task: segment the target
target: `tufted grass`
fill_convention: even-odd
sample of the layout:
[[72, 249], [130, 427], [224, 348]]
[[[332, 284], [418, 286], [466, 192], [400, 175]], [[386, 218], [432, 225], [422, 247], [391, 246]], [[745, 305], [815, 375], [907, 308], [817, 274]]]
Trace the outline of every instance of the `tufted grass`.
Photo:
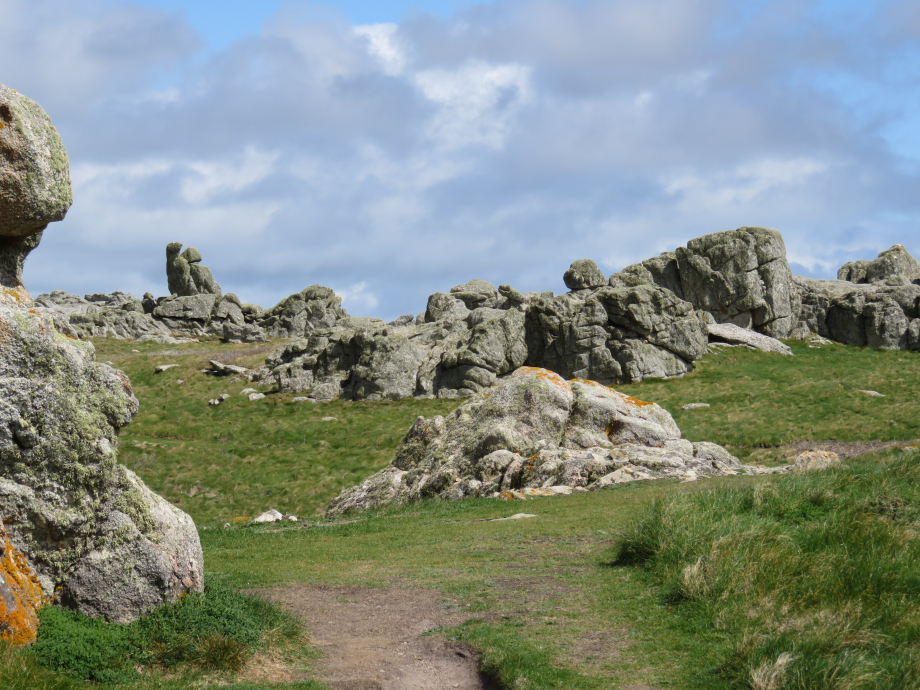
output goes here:
[[[266, 354], [251, 354], [252, 347], [209, 342], [172, 346], [98, 340], [98, 359], [111, 361], [131, 376], [142, 410], [121, 435], [121, 459], [155, 490], [190, 513], [199, 525], [208, 568], [230, 587], [250, 589], [300, 583], [436, 588], [445, 594], [444, 605], [469, 612], [470, 621], [443, 633], [481, 648], [484, 666], [505, 688], [574, 690], [602, 688], [877, 689], [911, 687], [917, 662], [914, 512], [920, 501], [911, 485], [916, 460], [897, 449], [848, 460], [846, 469], [803, 477], [741, 477], [686, 484], [660, 482], [630, 485], [596, 493], [510, 504], [487, 499], [396, 507], [337, 523], [314, 518], [334, 495], [387, 464], [416, 415], [447, 414], [458, 402], [411, 400], [394, 403], [294, 403], [280, 394], [252, 404], [237, 392], [250, 384], [200, 374], [210, 357], [256, 366]], [[719, 442], [743, 459], [764, 464], [785, 461], [805, 441], [914, 443], [920, 434], [916, 402], [920, 388], [920, 355], [829, 345], [816, 349], [792, 342], [795, 358], [733, 348], [708, 356], [685, 378], [618, 387], [636, 398], [656, 401], [673, 413], [686, 438]], [[232, 519], [272, 508], [308, 517], [297, 524], [250, 526]], [[226, 391], [234, 397], [215, 409], [206, 400]], [[167, 675], [151, 687], [190, 687]], [[709, 402], [710, 408], [684, 412], [676, 408], [690, 402]], [[535, 513], [537, 518], [492, 522], [519, 512]], [[154, 377], [154, 366], [172, 361], [180, 366]], [[886, 397], [870, 397], [857, 389], [877, 390]]]
[[623, 530], [613, 553], [613, 564], [640, 567], [654, 576], [663, 600], [671, 602], [685, 623], [722, 632], [731, 644], [710, 674], [729, 687], [749, 687], [759, 690], [920, 687], [920, 555], [920, 453], [888, 450], [850, 465], [815, 474], [778, 476], [773, 482], [738, 488], [726, 485], [715, 490], [677, 496], [651, 503]]

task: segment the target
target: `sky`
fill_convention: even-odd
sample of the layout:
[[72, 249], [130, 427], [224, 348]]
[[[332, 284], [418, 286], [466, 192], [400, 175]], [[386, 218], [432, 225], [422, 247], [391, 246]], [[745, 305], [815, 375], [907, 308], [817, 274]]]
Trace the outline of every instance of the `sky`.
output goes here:
[[424, 311], [428, 295], [479, 278], [519, 289], [565, 291], [562, 274], [574, 259], [592, 258], [608, 274], [708, 233], [749, 225], [775, 228], [782, 232], [794, 273], [830, 279], [845, 261], [871, 258], [898, 242], [920, 257], [920, 5], [913, 0], [602, 0], [382, 1], [0, 0], [0, 81], [39, 102], [51, 116], [69, 153], [75, 202], [64, 221], [52, 224], [25, 264], [25, 285], [33, 296], [58, 288], [78, 294], [116, 291], [166, 295], [165, 245], [175, 240], [197, 248], [223, 289], [266, 308], [311, 284], [332, 286], [350, 314], [391, 319]]

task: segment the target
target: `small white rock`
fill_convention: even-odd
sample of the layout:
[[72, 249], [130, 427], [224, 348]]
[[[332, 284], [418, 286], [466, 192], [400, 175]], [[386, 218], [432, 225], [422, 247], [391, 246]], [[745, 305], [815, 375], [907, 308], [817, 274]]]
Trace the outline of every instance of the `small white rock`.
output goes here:
[[873, 390], [861, 390], [861, 389], [857, 392], [861, 392], [866, 394], [872, 397], [885, 397], [885, 395]]
[[140, 351], [136, 349], [132, 349], [131, 352], [135, 353], [139, 353]]
[[705, 408], [709, 408], [711, 404], [703, 403], [690, 403], [678, 408], [681, 410], [689, 410]]
[[285, 518], [288, 521], [295, 522], [299, 521], [298, 520], [297, 516], [294, 515], [290, 515]]
[[321, 421], [337, 421], [337, 418], [333, 416], [328, 416], [321, 418]]
[[253, 523], [270, 523], [279, 521], [283, 519], [283, 515], [278, 510], [270, 509], [253, 519]]
[[220, 400], [222, 401], [226, 400], [230, 398], [230, 395], [226, 393], [219, 395]]
[[254, 393], [249, 394], [248, 399], [251, 401], [255, 401], [263, 399], [266, 397], [265, 394], [261, 393], [254, 392]]
[[177, 379], [176, 382], [178, 384], [182, 384], [184, 381], [181, 379]]
[[537, 515], [535, 514], [519, 513], [508, 517], [493, 519], [488, 521], [504, 521], [531, 518], [537, 517]]
[[255, 388], [254, 388], [249, 387], [244, 389], [239, 393], [246, 395], [257, 392]]
[[209, 406], [215, 406], [219, 405], [222, 401], [219, 399], [211, 399], [207, 402]]
[[291, 399], [291, 402], [316, 402], [307, 397], [299, 396], [300, 397], [295, 397]]
[[178, 366], [179, 365], [174, 363], [172, 364], [165, 364], [156, 366], [154, 372], [156, 374], [162, 373], [166, 371], [171, 368]]

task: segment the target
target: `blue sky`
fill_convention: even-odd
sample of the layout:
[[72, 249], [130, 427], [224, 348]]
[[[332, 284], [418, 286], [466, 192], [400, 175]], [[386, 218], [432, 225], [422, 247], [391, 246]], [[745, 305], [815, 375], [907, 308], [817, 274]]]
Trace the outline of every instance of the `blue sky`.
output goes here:
[[[139, 5], [168, 12], [180, 13], [189, 24], [203, 39], [210, 49], [221, 49], [237, 39], [256, 33], [264, 20], [274, 14], [284, 3], [279, 0], [141, 0]], [[489, 4], [458, 0], [419, 0], [415, 2], [405, 2], [378, 0], [347, 0], [338, 2], [318, 2], [310, 3], [316, 13], [326, 13], [340, 16], [355, 25], [385, 23], [396, 23], [411, 15], [426, 14], [440, 18], [448, 18], [459, 10], [478, 4]]]
[[423, 311], [429, 294], [478, 278], [524, 290], [565, 291], [561, 276], [574, 259], [593, 258], [607, 274], [704, 234], [751, 224], [780, 229], [795, 273], [831, 278], [845, 261], [873, 257], [897, 242], [920, 256], [920, 8], [915, 0], [494, 0], [490, 2], [193, 2], [176, 0], [0, 0], [0, 81], [39, 101], [56, 124], [70, 155], [76, 202], [65, 220], [51, 226], [25, 265], [26, 286], [33, 295], [56, 288], [79, 294], [119, 290], [165, 294], [165, 245], [173, 240], [197, 247], [224, 290], [267, 307], [313, 283], [336, 289], [350, 314], [391, 317]]

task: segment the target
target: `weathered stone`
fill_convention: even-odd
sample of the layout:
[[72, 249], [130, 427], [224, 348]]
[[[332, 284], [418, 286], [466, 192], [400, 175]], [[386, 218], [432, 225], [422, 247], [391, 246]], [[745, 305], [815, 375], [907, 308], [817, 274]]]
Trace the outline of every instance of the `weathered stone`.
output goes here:
[[179, 365], [175, 363], [169, 364], [164, 364], [156, 366], [153, 373], [158, 374], [163, 373], [167, 371], [172, 368], [179, 366]]
[[239, 325], [229, 321], [223, 323], [221, 327], [222, 338], [223, 342], [232, 343], [266, 342], [266, 338], [264, 332], [256, 324], [246, 323]]
[[734, 344], [742, 344], [754, 349], [788, 355], [793, 355], [791, 348], [777, 339], [746, 329], [737, 326], [733, 324], [727, 323], [723, 324], [707, 324], [710, 342], [724, 342]]
[[123, 622], [135, 619], [164, 601], [173, 601], [183, 593], [202, 589], [202, 558], [197, 533], [190, 518], [149, 491], [135, 475], [116, 462], [117, 429], [127, 423], [138, 409], [126, 375], [94, 360], [94, 350], [90, 342], [70, 341], [55, 334], [50, 318], [36, 311], [0, 309], [0, 338], [5, 343], [0, 356], [0, 507], [12, 546], [27, 559], [47, 598], [90, 615], [100, 615]]
[[35, 641], [39, 624], [38, 609], [50, 602], [35, 574], [31, 571], [26, 556], [16, 550], [11, 543], [1, 520], [0, 521], [0, 598], [0, 640], [18, 646], [29, 644]]
[[819, 451], [804, 451], [796, 457], [790, 471], [797, 473], [808, 472], [826, 469], [840, 464], [840, 458], [836, 453], [817, 450]]
[[911, 334], [913, 325], [920, 315], [917, 304], [920, 299], [920, 285], [888, 286], [882, 282], [870, 285], [862, 286], [833, 299], [828, 303], [825, 326], [828, 336], [833, 340], [851, 345], [888, 349], [918, 349], [919, 345]]
[[901, 244], [896, 244], [889, 249], [880, 253], [876, 259], [871, 261], [862, 260], [847, 263], [838, 270], [838, 280], [847, 281], [854, 283], [869, 283], [888, 282], [893, 285], [911, 283], [920, 280], [920, 264]]
[[329, 288], [317, 285], [313, 285], [286, 298], [270, 309], [261, 312], [256, 321], [269, 338], [302, 338], [308, 336], [318, 328], [329, 328], [348, 315], [341, 307], [341, 299]]
[[169, 290], [172, 295], [185, 296], [197, 294], [197, 290], [191, 276], [190, 264], [179, 255], [183, 244], [179, 242], [172, 242], [166, 246], [166, 270]]
[[466, 319], [470, 311], [469, 307], [459, 298], [449, 294], [439, 293], [435, 293], [429, 297], [428, 303], [425, 314], [425, 323], [431, 323], [437, 321], [461, 321]]
[[211, 368], [212, 373], [218, 376], [245, 375], [249, 371], [247, 368], [239, 366], [227, 364], [214, 360], [209, 360], [209, 364]]
[[589, 259], [581, 259], [572, 263], [570, 267], [565, 273], [563, 278], [566, 286], [571, 290], [578, 290], [596, 288], [607, 284], [607, 279], [594, 261]]
[[283, 520], [283, 514], [276, 510], [271, 509], [252, 519], [252, 523], [270, 523]]
[[691, 363], [706, 353], [706, 325], [690, 304], [681, 300], [672, 292], [653, 285], [620, 288], [604, 287], [585, 293], [583, 300], [573, 293], [548, 300], [535, 300], [527, 310], [525, 324], [529, 365], [548, 368], [568, 378], [582, 378], [609, 383], [639, 381], [650, 376], [663, 378], [681, 375], [693, 369]]
[[189, 267], [191, 278], [198, 293], [207, 294], [212, 294], [220, 297], [221, 293], [221, 289], [219, 285], [208, 268], [199, 263], [192, 263]]
[[199, 263], [203, 260], [201, 255], [199, 251], [193, 247], [188, 247], [182, 252], [180, 256], [184, 259], [190, 264]]
[[7, 86], [0, 84], [0, 301], [14, 304], [30, 302], [22, 284], [22, 264], [28, 253], [38, 245], [43, 231], [50, 222], [62, 220], [73, 201], [67, 153], [51, 120], [38, 104]]
[[714, 233], [689, 241], [686, 246], [632, 266], [610, 277], [609, 284], [615, 287], [634, 287], [644, 284], [654, 284], [669, 290], [698, 309], [708, 311], [717, 323], [731, 323], [776, 337], [788, 337], [795, 325], [800, 311], [799, 292], [795, 289], [782, 238], [779, 232], [767, 228], [743, 227], [736, 230]]
[[641, 402], [592, 381], [568, 381], [546, 369], [522, 368], [445, 417], [419, 418], [404, 438], [391, 465], [334, 499], [327, 510], [327, 516], [434, 497], [456, 499], [478, 496], [501, 496], [505, 492], [541, 490], [548, 494], [569, 493], [559, 486], [592, 490], [639, 479], [678, 478], [688, 480], [706, 476], [741, 473], [745, 471], [738, 461], [717, 444], [685, 442], [671, 416], [655, 403]]

